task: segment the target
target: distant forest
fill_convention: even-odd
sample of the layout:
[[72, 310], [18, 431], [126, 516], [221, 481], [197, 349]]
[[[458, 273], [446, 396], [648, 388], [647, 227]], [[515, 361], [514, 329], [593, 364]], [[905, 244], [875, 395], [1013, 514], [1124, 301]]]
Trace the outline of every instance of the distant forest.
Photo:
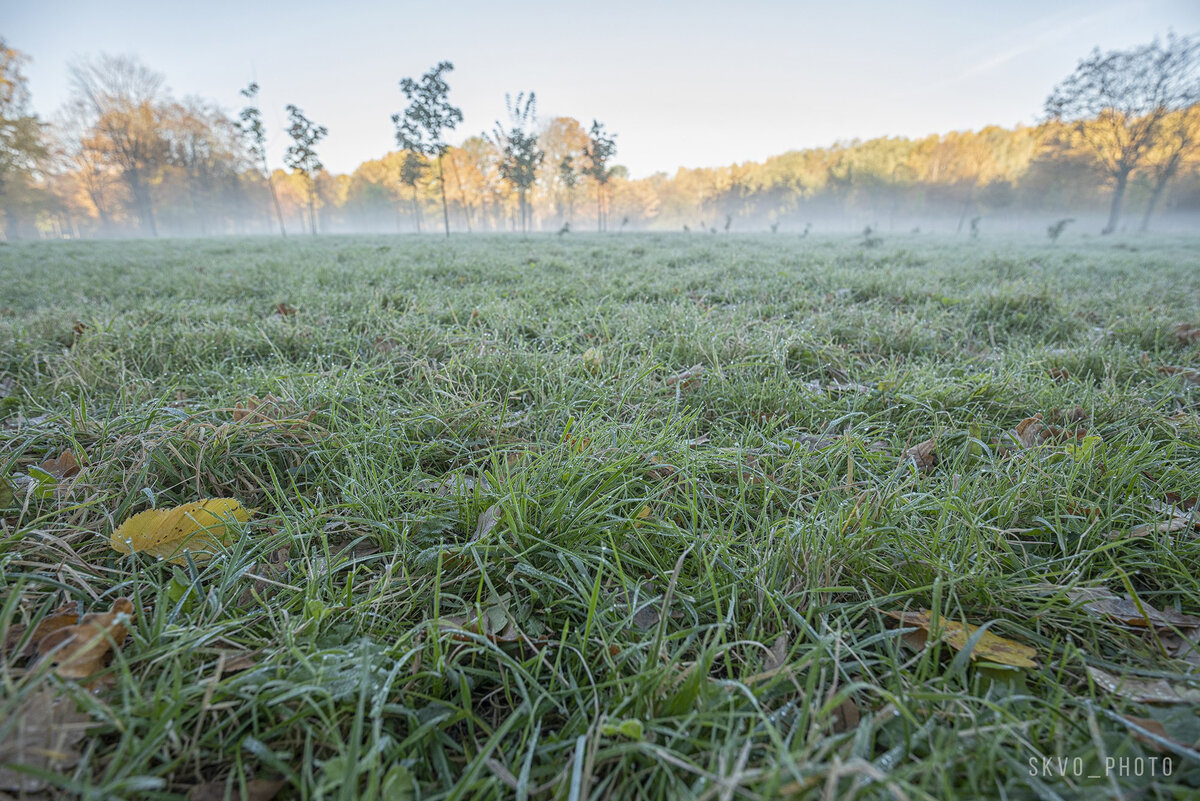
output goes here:
[[[1095, 142], [1111, 133], [1115, 112], [1102, 106], [1085, 118], [1048, 114], [1041, 125], [846, 142], [723, 167], [688, 169], [633, 180], [616, 160], [619, 137], [569, 117], [536, 120], [532, 94], [514, 110], [510, 127], [465, 138], [456, 146], [399, 148], [346, 174], [330, 174], [318, 161], [322, 129], [292, 105], [290, 135], [295, 142], [292, 170], [266, 160], [261, 112], [253, 105], [257, 86], [246, 90], [247, 107], [233, 116], [202, 97], [169, 97], [162, 76], [133, 59], [104, 57], [73, 68], [73, 101], [48, 123], [29, 114], [21, 54], [1, 42], [7, 155], [0, 168], [5, 238], [371, 232], [437, 232], [643, 230], [728, 232], [931, 229], [964, 233], [1021, 227], [1040, 232], [1060, 218], [1100, 219], [1109, 213], [1117, 180], [1123, 195], [1122, 231], [1154, 225], [1164, 228], [1200, 223], [1200, 104], [1176, 105], [1120, 119], [1125, 129], [1155, 126], [1122, 177]], [[429, 74], [447, 97], [443, 75], [453, 67], [445, 63]]]

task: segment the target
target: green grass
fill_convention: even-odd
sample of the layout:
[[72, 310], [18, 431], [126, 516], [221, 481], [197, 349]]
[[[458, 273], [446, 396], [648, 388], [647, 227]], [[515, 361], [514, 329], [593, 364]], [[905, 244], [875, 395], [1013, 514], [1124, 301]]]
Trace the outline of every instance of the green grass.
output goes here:
[[[3, 656], [0, 741], [39, 686], [72, 696], [92, 719], [77, 763], [49, 779], [63, 794], [94, 798], [181, 798], [197, 783], [284, 778], [283, 798], [1089, 798], [1187, 798], [1200, 789], [1196, 704], [1149, 707], [1107, 692], [1089, 679], [1086, 667], [1200, 688], [1197, 663], [1173, 656], [1158, 634], [1090, 614], [1068, 591], [1093, 584], [1156, 606], [1200, 615], [1200, 530], [1126, 537], [1170, 491], [1187, 499], [1200, 489], [1200, 387], [1157, 367], [1200, 367], [1200, 345], [1172, 338], [1175, 323], [1200, 323], [1200, 252], [1194, 240], [959, 242], [904, 236], [865, 250], [851, 237], [573, 236], [19, 243], [0, 246], [0, 466], [16, 493], [0, 524], [0, 630], [35, 622], [68, 600], [102, 612], [119, 596], [135, 601], [131, 633], [94, 692], [9, 649]], [[107, 537], [131, 513], [218, 496], [234, 496], [257, 513], [227, 555], [181, 567], [112, 551]], [[975, 664], [945, 644], [913, 652], [884, 610], [930, 608], [1038, 649], [1040, 668], [1018, 671]], [[1054, 442], [1024, 452], [997, 447], [1005, 432], [1032, 415], [1104, 438], [1087, 456]], [[24, 475], [65, 448], [88, 455], [84, 471], [41, 493]], [[1172, 757], [1171, 776], [1101, 775], [1105, 758]], [[1177, 745], [1166, 755], [1134, 737], [1122, 714], [1160, 720]], [[269, 394], [280, 399], [272, 420], [234, 420], [234, 404]], [[921, 472], [901, 452], [936, 437], [939, 464]], [[1084, 775], [1041, 772], [1041, 758], [1082, 760]], [[686, 388], [664, 380], [698, 363], [707, 371]], [[221, 675], [217, 666], [250, 652], [254, 667]]]

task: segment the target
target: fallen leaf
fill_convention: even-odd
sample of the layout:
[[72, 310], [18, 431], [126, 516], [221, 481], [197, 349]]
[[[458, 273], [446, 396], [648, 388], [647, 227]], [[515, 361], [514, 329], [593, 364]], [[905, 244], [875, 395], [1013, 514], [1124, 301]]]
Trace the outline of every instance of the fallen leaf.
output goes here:
[[[1200, 514], [1194, 509], [1185, 509], [1175, 505], [1154, 501], [1149, 504], [1151, 511], [1168, 515], [1166, 520], [1154, 523], [1146, 523], [1135, 526], [1129, 531], [1128, 538], [1138, 538], [1148, 536], [1154, 533], [1170, 533], [1189, 529], [1193, 527], [1200, 527]], [[1120, 532], [1111, 532], [1110, 537], [1119, 538]]]
[[38, 652], [56, 665], [55, 671], [59, 676], [69, 679], [83, 679], [103, 669], [111, 650], [122, 645], [128, 633], [126, 625], [133, 613], [133, 605], [128, 599], [120, 598], [114, 601], [110, 611], [105, 613], [92, 613], [84, 615], [77, 624], [60, 628], [42, 639], [38, 645]]
[[581, 360], [586, 369], [594, 373], [598, 371], [604, 364], [604, 357], [602, 352], [595, 348], [588, 348], [581, 356]]
[[763, 665], [762, 673], [770, 674], [778, 671], [785, 663], [789, 651], [790, 639], [786, 632], [781, 634], [777, 637], [769, 650], [768, 655]]
[[187, 795], [187, 801], [223, 801], [227, 798], [245, 801], [271, 801], [288, 783], [282, 780], [273, 781], [254, 779], [246, 782], [244, 794], [236, 781], [231, 782], [227, 788], [227, 781], [214, 781], [192, 786]]
[[45, 460], [38, 466], [43, 470], [58, 478], [64, 478], [73, 476], [79, 473], [80, 466], [72, 450], [64, 450], [59, 457]]
[[1172, 685], [1164, 679], [1145, 679], [1120, 677], [1089, 665], [1086, 670], [1095, 684], [1106, 691], [1135, 702], [1149, 704], [1200, 703], [1200, 691], [1181, 685]]
[[[1160, 611], [1145, 601], [1141, 601], [1141, 610], [1135, 601], [1128, 597], [1120, 597], [1109, 593], [1105, 596], [1096, 598], [1084, 604], [1084, 608], [1091, 613], [1107, 617], [1117, 622], [1130, 626], [1146, 628], [1185, 628], [1200, 627], [1200, 618], [1170, 609]], [[1069, 591], [1068, 598], [1073, 595]]]
[[1156, 371], [1158, 374], [1170, 377], [1181, 377], [1185, 382], [1193, 384], [1200, 384], [1200, 370], [1181, 367], [1169, 366], [1159, 366]]
[[196, 562], [205, 561], [231, 543], [238, 527], [232, 524], [248, 522], [251, 514], [237, 500], [230, 498], [213, 498], [162, 510], [148, 510], [129, 518], [111, 535], [110, 544], [113, 549], [124, 554], [139, 552], [165, 559], [176, 564], [186, 564], [186, 554], [190, 553]]
[[[43, 686], [28, 697], [15, 711], [14, 718], [0, 742], [0, 764], [21, 766], [53, 773], [60, 772], [76, 764], [80, 756], [75, 747], [83, 738], [90, 722], [88, 716], [79, 712], [73, 699], [58, 693], [51, 686]], [[33, 793], [45, 789], [48, 783], [40, 777], [0, 766], [0, 789], [22, 793]]]
[[[1036, 649], [995, 635], [988, 631], [984, 631], [970, 654], [971, 659], [982, 659], [1013, 667], [1030, 668], [1037, 667]], [[979, 627], [943, 618], [940, 621], [941, 641], [960, 651], [966, 646], [967, 642]], [[905, 626], [915, 626], [928, 635], [934, 624], [930, 610], [920, 610], [915, 612], [884, 611], [886, 615], [899, 621]]]
[[854, 701], [850, 698], [845, 698], [831, 713], [833, 733], [838, 734], [843, 733], [857, 728], [861, 719], [860, 711]]
[[[27, 657], [37, 652], [39, 642], [57, 630], [75, 625], [79, 621], [79, 617], [76, 603], [70, 603], [52, 611], [38, 622], [28, 640], [17, 656], [22, 657]], [[23, 625], [14, 625], [8, 630], [3, 643], [2, 652], [6, 657], [9, 652], [22, 638], [27, 628]]]
[[701, 364], [696, 364], [686, 370], [668, 377], [665, 380], [665, 384], [669, 386], [677, 386], [680, 390], [685, 389], [697, 384], [702, 377], [707, 372], [707, 368]]
[[1036, 447], [1049, 438], [1049, 433], [1043, 423], [1041, 414], [1039, 413], [1020, 422], [1013, 431], [1009, 432], [1009, 436], [1019, 447], [1026, 448]]
[[1050, 367], [1047, 372], [1050, 378], [1058, 383], [1062, 383], [1070, 379], [1070, 374], [1066, 369], [1057, 367]]
[[81, 321], [75, 321], [73, 328], [74, 339], [77, 341], [89, 327]]
[[[1123, 719], [1131, 724], [1131, 732], [1136, 739], [1163, 753], [1173, 753], [1175, 752], [1160, 740], [1164, 740], [1185, 750], [1196, 751], [1196, 746], [1182, 742], [1170, 736], [1162, 722], [1157, 720], [1129, 715], [1121, 715]], [[1154, 737], [1149, 736], [1138, 729], [1144, 729]]]
[[932, 438], [915, 445], [903, 451], [901, 455], [902, 460], [911, 460], [919, 471], [926, 471], [932, 469], [938, 462], [936, 451], [936, 440]]
[[286, 302], [281, 302], [276, 304], [275, 309], [275, 314], [281, 316], [292, 316], [297, 314], [297, 310]]
[[1178, 323], [1172, 330], [1172, 336], [1178, 343], [1183, 345], [1192, 344], [1200, 341], [1200, 326], [1188, 323]]
[[487, 536], [495, 527], [498, 523], [502, 515], [502, 511], [499, 504], [494, 504], [489, 507], [479, 516], [475, 530], [470, 542], [476, 542]]

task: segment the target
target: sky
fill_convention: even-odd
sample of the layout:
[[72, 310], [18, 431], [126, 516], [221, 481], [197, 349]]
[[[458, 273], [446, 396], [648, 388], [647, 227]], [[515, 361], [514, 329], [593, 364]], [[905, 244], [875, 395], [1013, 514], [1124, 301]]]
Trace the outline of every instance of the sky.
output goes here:
[[330, 131], [318, 150], [328, 170], [344, 173], [395, 148], [392, 115], [406, 104], [397, 84], [405, 76], [418, 77], [441, 59], [453, 62], [450, 97], [466, 117], [450, 141], [491, 130], [505, 114], [505, 92], [536, 91], [539, 119], [571, 115], [587, 125], [596, 118], [617, 134], [617, 161], [635, 176], [762, 159], [792, 150], [880, 136], [908, 136], [1036, 122], [1046, 95], [1093, 48], [1126, 48], [1168, 33], [1200, 34], [1200, 3], [1196, 0], [1127, 0], [1072, 2], [970, 0], [812, 3], [759, 0], [666, 2], [536, 2], [532, 0], [429, 2], [180, 2], [176, 0], [0, 0], [0, 36], [33, 59], [26, 69], [36, 111], [50, 118], [69, 96], [68, 64], [99, 53], [132, 54], [163, 75], [174, 96], [201, 95], [234, 114], [243, 105], [238, 91], [252, 80], [258, 81], [274, 166], [280, 166], [286, 142], [284, 106], [293, 102]]

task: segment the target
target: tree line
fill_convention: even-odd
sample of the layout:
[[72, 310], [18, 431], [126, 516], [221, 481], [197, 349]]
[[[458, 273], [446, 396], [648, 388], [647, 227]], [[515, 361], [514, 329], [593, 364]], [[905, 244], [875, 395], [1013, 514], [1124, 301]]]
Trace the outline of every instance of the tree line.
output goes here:
[[616, 139], [599, 120], [587, 127], [569, 116], [539, 121], [534, 91], [506, 97], [507, 116], [490, 131], [449, 142], [464, 116], [451, 101], [451, 62], [440, 62], [423, 75], [398, 82], [404, 107], [392, 115], [397, 150], [363, 163], [350, 174], [331, 174], [323, 166], [319, 148], [330, 132], [293, 103], [286, 106], [288, 147], [281, 164], [271, 164], [257, 83], [241, 91], [245, 106], [233, 116], [201, 97], [174, 98], [167, 93], [163, 76], [133, 58], [102, 55], [70, 67], [71, 98], [50, 123], [31, 113], [23, 56], [0, 38], [0, 188], [5, 238], [180, 234], [189, 235], [358, 231], [507, 231], [644, 228], [697, 231], [808, 229], [813, 224], [865, 221], [878, 227], [940, 217], [959, 230], [989, 216], [1035, 213], [1053, 217], [1104, 211], [1104, 234], [1117, 230], [1129, 209], [1139, 210], [1142, 230], [1162, 208], [1194, 214], [1200, 210], [1200, 41], [1172, 35], [1140, 47], [1090, 54], [1048, 95], [1040, 124], [911, 138], [882, 138], [797, 151], [754, 162], [633, 179], [615, 163]]

